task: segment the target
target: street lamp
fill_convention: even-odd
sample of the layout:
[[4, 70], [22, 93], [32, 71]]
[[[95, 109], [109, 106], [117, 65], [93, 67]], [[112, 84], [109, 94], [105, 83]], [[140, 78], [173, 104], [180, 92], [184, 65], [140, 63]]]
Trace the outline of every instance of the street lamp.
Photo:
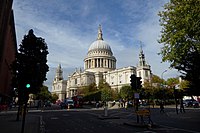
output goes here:
[[163, 74], [168, 71], [166, 70], [162, 72], [161, 77], [163, 81]]

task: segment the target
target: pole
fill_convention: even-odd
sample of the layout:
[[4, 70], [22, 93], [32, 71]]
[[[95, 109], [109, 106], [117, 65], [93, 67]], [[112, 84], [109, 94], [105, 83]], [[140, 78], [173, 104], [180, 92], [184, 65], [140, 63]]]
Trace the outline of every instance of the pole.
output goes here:
[[161, 79], [163, 80], [162, 82], [162, 86], [163, 96], [163, 102], [164, 100], [164, 82], [163, 75], [166, 71], [167, 73], [167, 70], [166, 70], [164, 71], [163, 71], [161, 75]]
[[[139, 98], [137, 98], [136, 101], [136, 111], [138, 111], [138, 108], [139, 104], [138, 106], [139, 102]], [[137, 123], [139, 123], [139, 116], [137, 114]]]
[[105, 102], [105, 106], [104, 111], [105, 109], [104, 116], [107, 117], [108, 115], [108, 110], [107, 101]]
[[24, 106], [24, 110], [22, 112], [23, 117], [22, 122], [22, 124], [21, 133], [24, 133], [25, 120], [26, 116], [26, 112], [28, 99], [29, 98], [28, 94], [29, 93], [25, 94], [24, 99], [24, 103], [25, 101]]
[[177, 99], [177, 92], [175, 91], [177, 91], [174, 86], [174, 95], [176, 108], [176, 112], [178, 115], [178, 109], [177, 106], [178, 108]]
[[26, 114], [27, 102], [26, 102], [24, 106], [23, 115], [22, 126], [21, 133], [24, 133], [25, 120]]

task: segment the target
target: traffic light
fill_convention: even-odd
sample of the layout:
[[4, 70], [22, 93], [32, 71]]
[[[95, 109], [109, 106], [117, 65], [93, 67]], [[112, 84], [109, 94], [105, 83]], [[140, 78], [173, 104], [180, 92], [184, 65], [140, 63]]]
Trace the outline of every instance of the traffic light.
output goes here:
[[130, 76], [130, 80], [131, 84], [130, 84], [132, 89], [137, 89], [136, 86], [136, 76], [137, 75], [133, 74]]
[[26, 85], [27, 90], [28, 89], [32, 86], [28, 83]]
[[137, 89], [141, 89], [142, 88], [142, 84], [141, 77], [136, 77], [136, 87]]

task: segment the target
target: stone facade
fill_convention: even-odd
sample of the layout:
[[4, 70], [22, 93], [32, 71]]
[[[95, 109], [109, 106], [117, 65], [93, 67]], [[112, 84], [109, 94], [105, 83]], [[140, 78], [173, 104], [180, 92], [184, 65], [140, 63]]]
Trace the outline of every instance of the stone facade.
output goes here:
[[112, 89], [114, 89], [119, 92], [122, 86], [129, 85], [130, 85], [130, 78], [131, 74], [140, 75], [140, 78], [141, 76], [143, 82], [146, 81], [150, 81], [151, 75], [150, 65], [146, 64], [144, 55], [142, 49], [141, 49], [139, 57], [139, 64], [136, 69], [136, 67], [132, 66], [116, 69], [116, 61], [117, 61], [113, 54], [110, 46], [103, 39], [101, 26], [99, 26], [97, 40], [92, 43], [89, 48], [88, 51], [86, 58], [84, 60], [84, 70], [80, 69], [76, 69], [75, 72], [68, 76], [68, 79], [66, 80], [63, 79], [62, 70], [61, 65], [58, 66], [52, 88], [52, 93], [54, 93], [58, 95], [60, 100], [74, 96], [78, 94], [77, 90], [84, 86], [88, 86], [92, 83], [96, 83], [97, 87], [98, 87], [100, 81], [103, 79], [110, 85]]

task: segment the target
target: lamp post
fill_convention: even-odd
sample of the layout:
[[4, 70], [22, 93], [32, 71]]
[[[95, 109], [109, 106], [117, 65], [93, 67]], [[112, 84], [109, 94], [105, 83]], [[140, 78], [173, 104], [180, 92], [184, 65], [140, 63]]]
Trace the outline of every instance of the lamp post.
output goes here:
[[168, 71], [166, 70], [162, 72], [161, 77], [163, 80], [163, 74]]
[[161, 79], [163, 80], [162, 82], [162, 86], [163, 96], [163, 100], [164, 98], [164, 82], [163, 75], [166, 71], [167, 73], [167, 70], [164, 70], [161, 75]]

